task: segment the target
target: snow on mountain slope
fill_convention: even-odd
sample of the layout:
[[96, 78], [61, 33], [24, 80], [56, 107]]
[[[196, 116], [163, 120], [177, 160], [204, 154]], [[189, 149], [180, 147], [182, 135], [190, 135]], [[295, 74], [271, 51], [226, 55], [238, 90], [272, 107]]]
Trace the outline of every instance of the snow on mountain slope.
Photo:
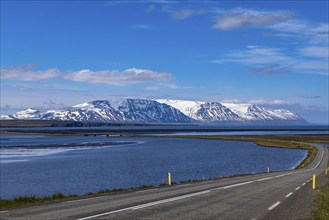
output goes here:
[[168, 105], [151, 100], [145, 99], [112, 99], [108, 101], [114, 108], [121, 112], [126, 120], [137, 121], [160, 122], [190, 122], [191, 119], [178, 110]]
[[41, 115], [41, 112], [35, 109], [29, 108], [28, 109], [21, 111], [20, 111], [16, 113], [12, 116], [13, 118], [26, 119], [39, 119]]
[[195, 116], [197, 112], [201, 107], [201, 105], [205, 104], [205, 102], [194, 101], [180, 100], [158, 99], [160, 100], [155, 100], [158, 102], [169, 105], [179, 110], [186, 115], [197, 120], [197, 118], [195, 118]]
[[100, 100], [79, 104], [67, 109], [57, 110], [50, 110], [43, 112], [31, 109], [28, 109], [6, 117], [16, 119], [31, 119], [54, 120], [66, 120], [84, 122], [163, 122], [167, 123], [178, 122], [191, 122], [191, 119], [178, 110], [168, 105], [151, 100], [143, 99], [112, 99], [108, 100]]
[[1, 115], [0, 118], [0, 120], [13, 120], [13, 118], [7, 115]]
[[205, 102], [178, 100], [166, 100], [130, 99], [121, 99], [98, 100], [80, 104], [74, 106], [69, 108], [58, 110], [48, 110], [43, 112], [33, 109], [27, 109], [8, 116], [1, 116], [1, 120], [18, 119], [65, 120], [69, 121], [90, 122], [157, 122], [161, 123], [186, 122], [218, 123], [225, 122], [261, 122], [281, 122], [285, 121], [294, 122], [306, 122], [297, 115], [285, 109], [277, 109], [275, 110], [267, 109], [251, 104], [237, 104], [227, 103], [223, 104], [216, 102]]
[[240, 120], [239, 116], [226, 107], [217, 102], [200, 102], [196, 101], [176, 100], [169, 100], [161, 99], [156, 101], [159, 101], [157, 102], [168, 104], [184, 113], [186, 115], [198, 121], [208, 122], [225, 121], [238, 121]]
[[276, 110], [272, 110], [263, 108], [255, 105], [253, 104], [244, 104], [228, 103], [224, 103], [222, 104], [230, 109], [242, 118], [242, 119], [250, 121], [258, 121], [263, 120], [267, 121], [274, 120], [303, 120], [299, 116], [287, 110], [280, 109]]

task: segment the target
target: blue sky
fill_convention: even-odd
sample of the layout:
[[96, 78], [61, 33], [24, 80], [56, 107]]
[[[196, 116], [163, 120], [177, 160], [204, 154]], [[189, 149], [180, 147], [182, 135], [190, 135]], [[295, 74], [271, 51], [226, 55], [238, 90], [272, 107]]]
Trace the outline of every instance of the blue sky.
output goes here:
[[296, 112], [310, 122], [319, 123], [328, 123], [328, 88], [329, 84], [328, 63], [328, 1], [167, 1], [163, 0], [143, 1], [7, 1], [1, 0], [1, 114], [8, 114], [27, 107], [33, 107], [42, 109], [59, 108], [93, 100], [120, 97], [162, 98], [245, 103], [252, 103], [269, 108], [285, 108]]

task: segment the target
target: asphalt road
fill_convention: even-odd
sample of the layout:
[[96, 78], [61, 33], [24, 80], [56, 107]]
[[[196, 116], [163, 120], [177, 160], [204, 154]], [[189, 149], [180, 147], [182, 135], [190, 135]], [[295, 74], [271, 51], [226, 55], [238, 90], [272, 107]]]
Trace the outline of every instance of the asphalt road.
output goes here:
[[324, 171], [328, 164], [329, 157], [328, 148], [320, 147], [318, 153], [314, 161], [306, 168], [294, 171], [268, 173], [215, 180], [143, 190], [84, 199], [66, 201], [9, 210], [0, 212], [1, 219], [75, 219], [83, 220], [88, 219], [195, 219], [284, 219], [299, 218], [299, 214], [303, 214], [303, 204], [309, 204], [308, 197], [311, 191], [312, 183], [311, 179], [313, 174], [317, 174], [319, 180], [324, 179]]

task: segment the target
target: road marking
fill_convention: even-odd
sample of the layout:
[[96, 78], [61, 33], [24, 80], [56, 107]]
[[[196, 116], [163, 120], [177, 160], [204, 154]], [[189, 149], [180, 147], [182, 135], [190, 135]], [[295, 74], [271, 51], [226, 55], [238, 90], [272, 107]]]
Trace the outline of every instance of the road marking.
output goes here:
[[298, 187], [295, 189], [296, 191], [300, 189], [300, 187]]
[[157, 188], [155, 189], [141, 190], [134, 192], [137, 193], [148, 192], [153, 191], [160, 190]]
[[272, 177], [266, 177], [268, 178], [264, 178], [256, 180], [257, 181], [262, 181], [274, 178]]
[[6, 210], [4, 211], [0, 211], [0, 213], [5, 213], [9, 211]]
[[320, 161], [318, 162], [316, 166], [312, 169], [309, 170], [314, 170], [315, 169], [319, 166], [322, 161], [324, 153], [323, 149], [322, 152], [322, 153]]
[[77, 219], [79, 220], [83, 220], [90, 219], [103, 216], [106, 215], [112, 214], [115, 213], [124, 211], [132, 209], [130, 208], [123, 208], [125, 209], [121, 209], [109, 212], [103, 213], [96, 215], [86, 217]]
[[280, 204], [279, 200], [278, 202], [274, 203], [273, 205], [268, 208], [269, 211], [272, 210]]
[[276, 178], [281, 177], [285, 176], [285, 174], [284, 174], [282, 174], [274, 177], [278, 177]]
[[100, 198], [106, 197], [108, 196], [101, 196], [97, 197], [89, 198], [84, 199], [74, 200], [62, 202], [63, 203], [72, 203], [84, 201], [93, 200]]
[[301, 184], [304, 186], [306, 183]]
[[249, 184], [255, 182], [253, 181], [246, 181], [248, 182], [244, 182], [240, 183], [227, 186], [221, 187], [217, 188], [219, 189], [221, 188], [225, 189], [232, 188], [238, 186]]
[[165, 203], [179, 200], [191, 197], [200, 195], [205, 194], [210, 192], [210, 190], [205, 190], [207, 191], [196, 192], [198, 193], [193, 193], [181, 196], [171, 198], [157, 201], [139, 205], [121, 209], [108, 212], [95, 215], [82, 218], [77, 219], [79, 220], [85, 220], [99, 217], [111, 214], [129, 210], [135, 210], [152, 206]]
[[156, 205], [165, 203], [179, 200], [191, 197], [200, 195], [205, 194], [210, 192], [210, 190], [206, 190], [208, 191], [204, 191], [197, 193], [190, 194], [176, 197], [162, 200], [154, 202], [152, 202], [136, 206], [130, 208], [133, 210], [141, 209], [144, 208]]
[[293, 193], [294, 192], [291, 192], [285, 196], [286, 198], [290, 197]]
[[[102, 216], [111, 214], [128, 210], [135, 210], [152, 206], [160, 204], [187, 198], [208, 193], [215, 190], [223, 189], [227, 189], [252, 183], [256, 181], [261, 181], [274, 178], [275, 177], [266, 177], [268, 178], [264, 178], [256, 180], [239, 183], [222, 187], [215, 188], [213, 189], [185, 195], [171, 198], [157, 201], [149, 203], [139, 205], [121, 209], [108, 212], [95, 215], [82, 218], [78, 219], [79, 220], [83, 220], [90, 219]], [[268, 208], [268, 210], [272, 210], [273, 209], [281, 203], [279, 201], [274, 204]], [[293, 172], [276, 176], [277, 177], [285, 176], [294, 174]], [[320, 162], [321, 164], [322, 159], [320, 161], [312, 170], [319, 166]], [[300, 189], [300, 187], [297, 187], [296, 190]], [[287, 197], [291, 196], [288, 193]], [[323, 159], [323, 151], [322, 153], [322, 157]], [[295, 172], [298, 173], [300, 172]]]
[[185, 183], [181, 185], [172, 186], [176, 188], [182, 187], [193, 184], [191, 183], [186, 183], [185, 185]]

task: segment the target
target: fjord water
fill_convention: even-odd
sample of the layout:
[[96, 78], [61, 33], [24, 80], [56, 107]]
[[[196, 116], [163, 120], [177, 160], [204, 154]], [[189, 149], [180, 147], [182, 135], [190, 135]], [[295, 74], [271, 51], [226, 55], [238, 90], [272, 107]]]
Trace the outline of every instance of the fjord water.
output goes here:
[[[72, 142], [69, 137], [24, 136], [25, 140], [29, 138], [34, 139], [35, 145], [29, 142], [29, 146], [14, 147], [14, 143], [11, 147], [1, 148], [1, 163], [0, 194], [1, 198], [12, 198], [16, 196], [28, 195], [47, 196], [59, 191], [65, 194], [84, 194], [88, 192], [95, 192], [102, 189], [125, 188], [143, 185], [158, 185], [166, 182], [167, 171], [171, 172], [173, 181], [178, 182], [183, 180], [207, 178], [257, 172], [265, 172], [269, 166], [272, 171], [290, 170], [306, 157], [306, 150], [298, 150], [264, 147], [257, 146], [253, 143], [233, 141], [227, 141], [192, 139], [150, 138], [117, 138], [95, 137], [72, 137]], [[98, 142], [125, 143], [121, 145], [110, 144], [95, 148], [91, 145], [75, 148], [77, 141], [87, 143]], [[53, 141], [55, 137], [58, 143], [65, 141], [72, 144], [60, 145], [56, 148], [52, 147], [48, 148], [39, 144], [47, 142], [47, 138]], [[2, 143], [14, 139], [19, 142], [20, 137], [7, 137], [2, 136]], [[34, 153], [43, 150], [44, 154]], [[49, 153], [48, 150], [58, 150]], [[9, 150], [10, 154], [5, 153]], [[12, 152], [16, 150], [16, 154]]]

